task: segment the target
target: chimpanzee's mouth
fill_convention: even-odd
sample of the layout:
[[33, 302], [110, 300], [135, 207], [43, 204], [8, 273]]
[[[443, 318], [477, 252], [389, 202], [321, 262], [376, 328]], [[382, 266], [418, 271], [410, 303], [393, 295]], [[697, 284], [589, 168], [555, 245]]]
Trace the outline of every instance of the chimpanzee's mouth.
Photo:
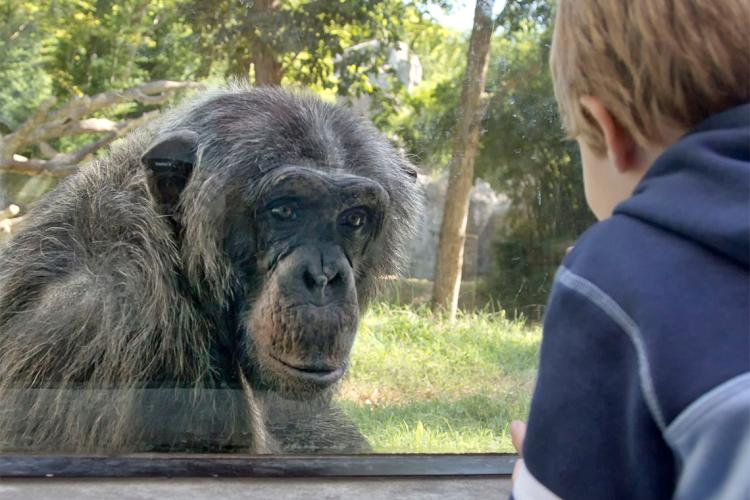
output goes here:
[[289, 374], [298, 378], [320, 385], [328, 385], [332, 384], [341, 378], [346, 370], [346, 365], [335, 366], [323, 363], [315, 363], [291, 362], [285, 361], [273, 355], [268, 356], [279, 365], [285, 371]]

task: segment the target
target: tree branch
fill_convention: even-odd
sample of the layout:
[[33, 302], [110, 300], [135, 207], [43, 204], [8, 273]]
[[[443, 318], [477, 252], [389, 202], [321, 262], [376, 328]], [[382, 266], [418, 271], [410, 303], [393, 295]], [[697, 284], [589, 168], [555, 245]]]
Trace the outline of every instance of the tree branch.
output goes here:
[[20, 207], [15, 204], [11, 204], [6, 208], [0, 211], [0, 221], [10, 218], [18, 216], [20, 212]]
[[35, 129], [46, 120], [49, 111], [56, 102], [56, 98], [49, 98], [42, 103], [30, 118], [29, 118], [14, 132], [3, 137], [0, 143], [0, 157], [11, 157], [24, 145], [29, 143], [29, 138]]
[[128, 102], [138, 102], [145, 105], [159, 105], [167, 101], [170, 93], [181, 90], [206, 88], [203, 84], [195, 82], [155, 81], [122, 90], [104, 92], [93, 96], [76, 97], [58, 109], [49, 112], [55, 102], [52, 98], [44, 102], [31, 117], [12, 133], [5, 136], [0, 147], [0, 158], [11, 158], [21, 147], [33, 145], [58, 137], [88, 133], [108, 132], [116, 130], [122, 122], [117, 123], [104, 119], [82, 119], [84, 117], [102, 109]]
[[76, 171], [78, 164], [84, 161], [87, 157], [108, 144], [158, 115], [159, 111], [152, 111], [136, 119], [125, 122], [112, 123], [111, 130], [103, 137], [84, 146], [73, 152], [57, 154], [49, 160], [35, 159], [28, 159], [19, 155], [15, 155], [10, 159], [4, 160], [0, 159], [0, 171], [19, 173], [30, 176], [43, 175], [62, 177], [70, 175]]
[[49, 159], [57, 155], [58, 151], [53, 148], [49, 143], [45, 142], [40, 142], [38, 146], [39, 146], [41, 156], [45, 159]]
[[205, 87], [202, 83], [190, 82], [164, 81], [155, 81], [136, 86], [128, 89], [104, 92], [93, 96], [84, 96], [75, 98], [58, 110], [52, 113], [50, 121], [65, 120], [78, 120], [83, 116], [114, 105], [133, 101], [148, 105], [162, 103], [167, 99], [167, 95], [152, 95], [189, 89], [201, 89]]
[[24, 216], [20, 216], [22, 217], [17, 217], [0, 220], [0, 234], [4, 233], [11, 234], [14, 232], [14, 226], [15, 226], [24, 220]]

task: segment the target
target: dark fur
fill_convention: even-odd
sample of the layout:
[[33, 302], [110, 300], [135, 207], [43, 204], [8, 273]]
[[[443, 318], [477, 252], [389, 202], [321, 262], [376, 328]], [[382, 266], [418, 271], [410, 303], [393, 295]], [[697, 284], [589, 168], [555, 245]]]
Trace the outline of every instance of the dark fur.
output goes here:
[[[237, 323], [261, 294], [265, 276], [239, 273], [229, 256], [227, 232], [243, 186], [259, 184], [276, 167], [293, 162], [324, 172], [346, 172], [378, 181], [391, 199], [380, 233], [353, 269], [360, 314], [376, 292], [378, 277], [398, 271], [401, 250], [421, 203], [413, 180], [414, 170], [373, 127], [343, 110], [310, 97], [276, 90], [236, 87], [208, 92], [166, 114], [154, 127], [132, 134], [101, 159], [89, 163], [33, 208], [22, 229], [0, 253], [0, 450], [95, 451], [232, 451], [267, 452], [299, 450], [356, 451], [367, 447], [362, 437], [331, 403], [331, 389], [307, 398], [266, 390], [253, 379], [253, 370], [240, 370], [220, 352], [233, 344]], [[155, 137], [183, 128], [198, 133], [197, 163], [172, 218], [159, 212], [148, 192], [141, 157]]]

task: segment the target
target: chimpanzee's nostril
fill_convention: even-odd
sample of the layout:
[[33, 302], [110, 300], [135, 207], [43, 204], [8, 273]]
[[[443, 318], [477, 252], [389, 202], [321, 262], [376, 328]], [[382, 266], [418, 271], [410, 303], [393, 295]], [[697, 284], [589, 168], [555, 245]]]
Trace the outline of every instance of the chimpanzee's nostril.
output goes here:
[[336, 286], [342, 282], [342, 277], [340, 272], [336, 272], [334, 275], [327, 278], [328, 285], [332, 286]]
[[308, 269], [305, 269], [303, 273], [303, 280], [305, 285], [308, 290], [314, 290], [316, 287], [317, 281], [315, 277]]

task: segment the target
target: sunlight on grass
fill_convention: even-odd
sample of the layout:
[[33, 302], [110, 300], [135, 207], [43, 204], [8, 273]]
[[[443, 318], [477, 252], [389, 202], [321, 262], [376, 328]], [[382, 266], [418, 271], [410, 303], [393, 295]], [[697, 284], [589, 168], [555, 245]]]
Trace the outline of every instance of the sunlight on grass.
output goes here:
[[339, 399], [341, 405], [356, 422], [377, 452], [513, 452], [507, 429], [510, 420], [526, 417], [535, 375], [540, 336], [539, 328], [509, 320], [501, 313], [465, 313], [452, 323], [440, 317], [433, 317], [427, 308], [415, 309], [381, 305], [372, 309], [364, 319], [354, 347], [350, 372], [340, 388]]

